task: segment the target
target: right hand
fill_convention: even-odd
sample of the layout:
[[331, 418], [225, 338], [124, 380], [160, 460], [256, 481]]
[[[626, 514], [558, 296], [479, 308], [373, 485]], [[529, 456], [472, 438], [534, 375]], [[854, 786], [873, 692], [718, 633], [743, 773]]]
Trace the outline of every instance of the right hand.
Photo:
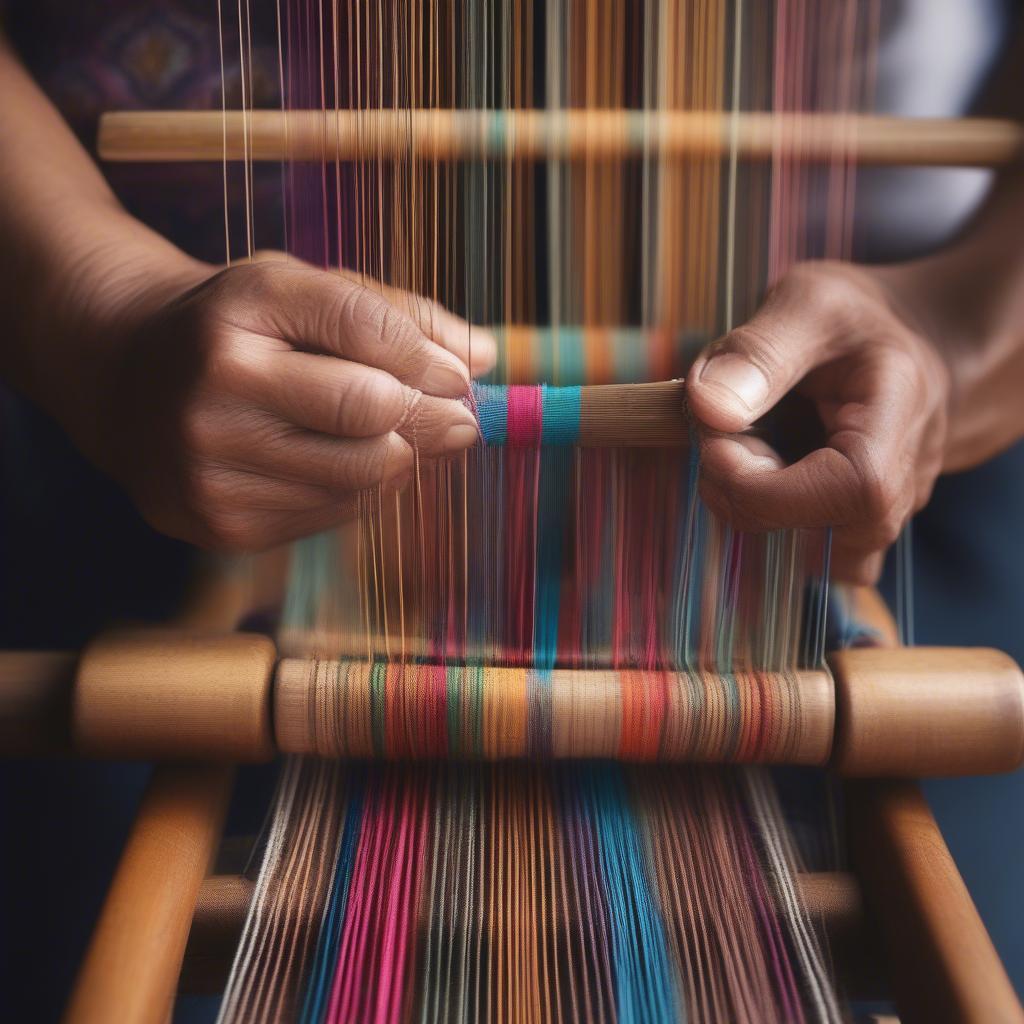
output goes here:
[[77, 437], [82, 448], [127, 490], [147, 520], [160, 531], [199, 545], [230, 550], [258, 550], [333, 526], [356, 511], [359, 492], [377, 485], [400, 487], [413, 470], [414, 449], [427, 457], [461, 452], [478, 440], [475, 419], [461, 399], [468, 392], [470, 346], [476, 372], [487, 370], [494, 360], [494, 342], [485, 331], [468, 325], [424, 299], [402, 303], [416, 319], [350, 277], [294, 262], [258, 262], [210, 273], [205, 267], [194, 284], [167, 302], [165, 289], [149, 302], [144, 295], [122, 324], [108, 325], [113, 347], [103, 381], [102, 409], [87, 417]]

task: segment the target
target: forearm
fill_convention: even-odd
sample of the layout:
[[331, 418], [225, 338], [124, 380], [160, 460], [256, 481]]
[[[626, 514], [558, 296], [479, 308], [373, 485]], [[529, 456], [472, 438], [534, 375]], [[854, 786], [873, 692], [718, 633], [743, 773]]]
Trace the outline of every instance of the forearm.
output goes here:
[[971, 225], [953, 244], [933, 255], [907, 264], [878, 268], [879, 279], [888, 286], [898, 310], [926, 337], [932, 341], [950, 368], [950, 428], [944, 467], [949, 472], [972, 466], [1003, 450], [1024, 434], [1024, 315], [1024, 173], [1015, 170], [1004, 175]]
[[159, 290], [165, 281], [168, 290], [194, 273], [197, 265], [185, 254], [130, 215], [119, 204], [94, 163], [0, 37], [0, 173], [0, 240], [8, 267], [0, 280], [0, 301], [7, 313], [6, 336], [0, 350], [0, 375], [57, 417], [84, 393], [97, 363], [109, 357], [110, 338], [104, 328], [117, 308], [121, 314], [140, 293]]

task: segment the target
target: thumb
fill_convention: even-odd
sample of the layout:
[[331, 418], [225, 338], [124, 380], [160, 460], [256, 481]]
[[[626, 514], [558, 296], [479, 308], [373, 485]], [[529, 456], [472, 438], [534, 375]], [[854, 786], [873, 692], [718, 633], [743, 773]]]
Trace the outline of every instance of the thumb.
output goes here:
[[712, 430], [731, 433], [743, 430], [768, 411], [813, 368], [825, 360], [835, 328], [807, 298], [805, 290], [790, 287], [783, 283], [770, 294], [762, 307], [748, 322], [708, 345], [695, 361], [687, 377], [687, 397], [694, 415]]

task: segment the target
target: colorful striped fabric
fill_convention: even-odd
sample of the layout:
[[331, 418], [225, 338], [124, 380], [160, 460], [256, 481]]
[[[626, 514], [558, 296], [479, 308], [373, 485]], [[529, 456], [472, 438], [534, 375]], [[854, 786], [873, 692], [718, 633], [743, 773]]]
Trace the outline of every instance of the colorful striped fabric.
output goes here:
[[808, 677], [792, 672], [738, 672], [545, 669], [405, 662], [312, 660], [299, 684], [313, 711], [301, 744], [286, 749], [328, 757], [409, 759], [454, 758], [497, 760], [512, 758], [613, 758], [629, 761], [734, 761], [742, 763], [817, 763], [824, 756], [820, 747], [802, 748], [806, 727], [800, 712], [815, 690], [830, 685], [825, 672]]
[[484, 443], [495, 446], [508, 445], [516, 447], [558, 446], [575, 444], [579, 438], [581, 403], [581, 390], [579, 386], [563, 387], [514, 385], [510, 386], [474, 385], [473, 398]]

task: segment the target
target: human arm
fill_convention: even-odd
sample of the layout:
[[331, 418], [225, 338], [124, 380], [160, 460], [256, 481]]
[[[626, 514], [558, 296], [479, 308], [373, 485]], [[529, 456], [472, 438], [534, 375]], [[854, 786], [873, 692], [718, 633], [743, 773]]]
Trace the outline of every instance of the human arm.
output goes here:
[[[1014, 172], [1003, 179], [966, 234], [936, 255], [900, 265], [871, 267], [825, 262], [798, 265], [775, 286], [754, 318], [705, 349], [693, 367], [687, 393], [694, 413], [708, 429], [703, 442], [703, 489], [709, 504], [740, 527], [832, 526], [834, 571], [838, 577], [866, 583], [877, 579], [884, 553], [907, 521], [928, 500], [937, 475], [979, 465], [1024, 435], [1024, 249], [1018, 228], [1024, 221], [1024, 176]], [[754, 438], [721, 436], [747, 429], [792, 389], [813, 402], [824, 427], [826, 443], [788, 467]]]
[[[422, 299], [391, 303], [350, 277], [290, 263], [268, 262], [222, 269], [196, 261], [124, 211], [87, 154], [5, 44], [0, 44], [0, 236], [6, 259], [0, 294], [8, 318], [0, 353], [0, 376], [56, 418], [82, 452], [123, 486], [155, 527], [203, 545], [256, 549], [331, 525], [351, 510], [358, 490], [402, 478], [412, 467], [413, 443], [426, 455], [462, 450], [477, 438], [472, 414], [457, 400], [467, 390], [468, 327]], [[474, 370], [485, 369], [494, 349], [485, 335], [473, 333]]]

